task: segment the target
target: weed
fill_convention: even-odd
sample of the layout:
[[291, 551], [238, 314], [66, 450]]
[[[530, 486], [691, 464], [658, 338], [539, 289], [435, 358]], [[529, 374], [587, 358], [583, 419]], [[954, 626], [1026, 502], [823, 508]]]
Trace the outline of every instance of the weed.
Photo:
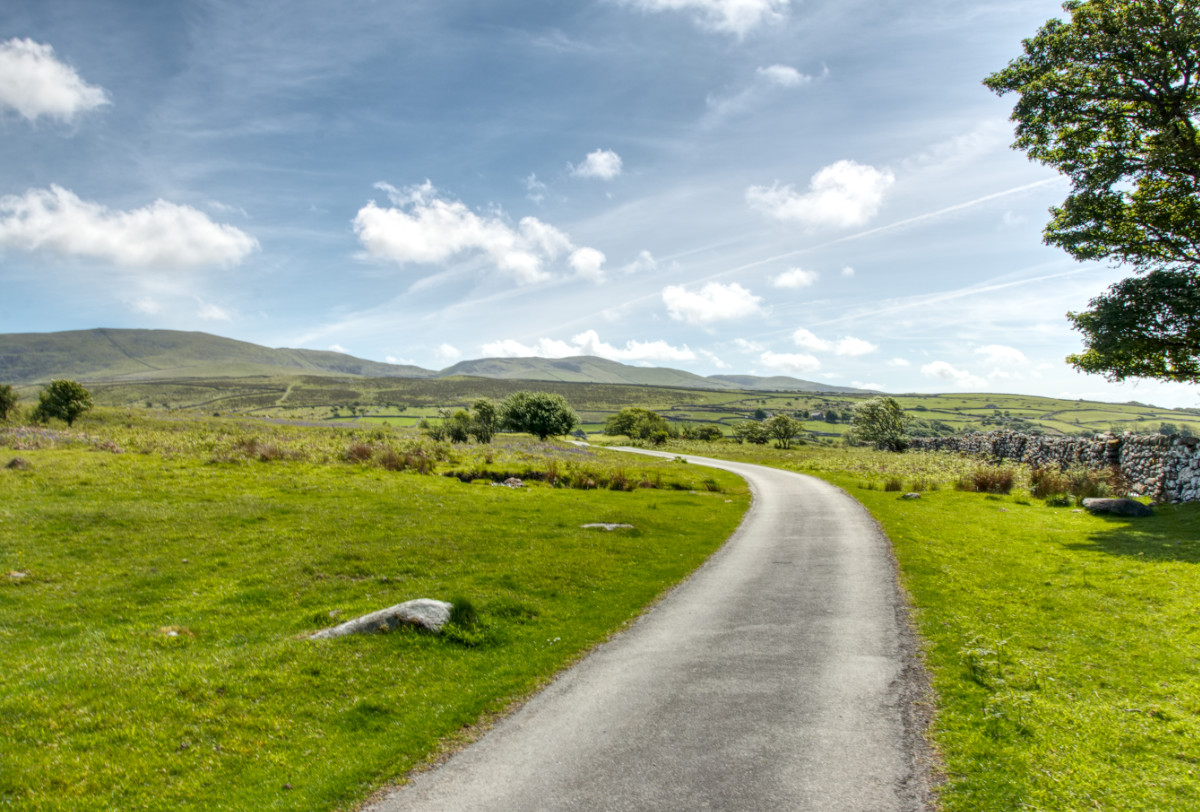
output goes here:
[[883, 491], [892, 492], [900, 491], [904, 489], [904, 484], [903, 479], [897, 476], [890, 476], [884, 481]]

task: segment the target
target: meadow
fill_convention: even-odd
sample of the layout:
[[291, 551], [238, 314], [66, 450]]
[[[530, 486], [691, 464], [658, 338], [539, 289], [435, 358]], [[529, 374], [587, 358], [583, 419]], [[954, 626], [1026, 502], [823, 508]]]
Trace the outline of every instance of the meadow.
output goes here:
[[[0, 769], [0, 806], [34, 809], [343, 809], [477, 731], [627, 622], [700, 564], [737, 526], [750, 498], [742, 481], [720, 472], [513, 437], [489, 447], [453, 448], [389, 429], [313, 428], [101, 410], [68, 431], [60, 427], [0, 427], [0, 715], [6, 722]], [[321, 641], [306, 640], [308, 632], [417, 596], [471, 603], [478, 619], [439, 636], [413, 631]], [[513, 473], [530, 477], [521, 488], [493, 487], [492, 478]], [[634, 528], [609, 532], [581, 527], [592, 522], [628, 523]]]

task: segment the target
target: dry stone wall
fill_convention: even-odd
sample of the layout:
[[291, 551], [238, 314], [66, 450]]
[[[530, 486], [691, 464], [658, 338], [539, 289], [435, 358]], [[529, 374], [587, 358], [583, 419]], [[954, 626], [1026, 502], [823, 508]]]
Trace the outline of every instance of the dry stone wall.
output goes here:
[[910, 449], [920, 451], [951, 451], [1021, 462], [1036, 467], [1055, 465], [1065, 468], [1079, 464], [1094, 468], [1118, 467], [1135, 493], [1147, 495], [1159, 502], [1177, 502], [1200, 501], [1200, 438], [1156, 435], [1104, 434], [1089, 438], [1030, 435], [1007, 431], [984, 434], [930, 438], [915, 438], [910, 441]]

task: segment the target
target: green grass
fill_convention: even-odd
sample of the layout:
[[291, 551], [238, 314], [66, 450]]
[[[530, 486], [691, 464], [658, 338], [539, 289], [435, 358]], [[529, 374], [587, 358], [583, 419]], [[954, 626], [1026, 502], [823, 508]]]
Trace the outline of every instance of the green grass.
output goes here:
[[[693, 444], [688, 450], [761, 462], [820, 476], [844, 488], [872, 512], [894, 544], [903, 583], [911, 597], [937, 696], [937, 713], [931, 736], [943, 758], [946, 780], [939, 793], [944, 812], [974, 812], [1010, 810], [1192, 810], [1200, 808], [1200, 557], [1200, 505], [1158, 506], [1152, 518], [1135, 520], [1098, 517], [1076, 509], [1049, 507], [1019, 489], [1004, 497], [954, 491], [954, 479], [979, 463], [940, 454], [892, 454], [863, 450], [806, 447], [788, 452], [742, 446]], [[905, 490], [924, 491], [918, 501], [882, 489], [881, 483], [894, 476]]]
[[[419, 442], [384, 431], [360, 433], [209, 421], [143, 421], [103, 415], [79, 431], [8, 435], [0, 465], [19, 455], [33, 465], [26, 471], [0, 469], [0, 713], [5, 729], [0, 751], [0, 806], [43, 809], [326, 809], [350, 805], [533, 690], [688, 574], [734, 530], [749, 500], [741, 480], [691, 466], [621, 459], [513, 438], [493, 452], [494, 464], [552, 462], [618, 470], [680, 489], [580, 490], [537, 484], [521, 489], [493, 487], [344, 461], [346, 447]], [[310, 642], [303, 634], [413, 597], [468, 598], [479, 612], [480, 629], [451, 639], [413, 632]], [[427, 449], [440, 468], [470, 463], [465, 451]], [[636, 529], [609, 533], [579, 528], [587, 522], [625, 522]], [[258, 462], [265, 448], [277, 459]]]

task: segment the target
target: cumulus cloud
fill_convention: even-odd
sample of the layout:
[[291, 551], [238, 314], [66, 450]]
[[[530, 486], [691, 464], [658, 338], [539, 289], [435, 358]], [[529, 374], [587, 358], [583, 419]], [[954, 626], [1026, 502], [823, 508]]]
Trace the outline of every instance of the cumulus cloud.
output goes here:
[[203, 320], [218, 321], [231, 321], [233, 317], [233, 313], [226, 309], [210, 303], [201, 303], [201, 306], [197, 313], [198, 317]]
[[162, 309], [162, 305], [156, 300], [148, 296], [144, 296], [134, 300], [127, 301], [126, 303], [129, 308], [135, 312], [150, 315], [158, 314]]
[[797, 354], [777, 353], [770, 351], [764, 351], [760, 357], [760, 363], [769, 368], [792, 374], [802, 374], [817, 371], [821, 366], [820, 361], [810, 354]]
[[177, 269], [236, 264], [259, 247], [257, 240], [233, 226], [216, 223], [199, 210], [159, 200], [148, 206], [129, 211], [115, 211], [97, 203], [83, 200], [68, 190], [52, 184], [49, 189], [30, 189], [23, 194], [0, 197], [0, 247], [32, 252], [45, 251], [62, 255], [95, 258], [123, 267]]
[[984, 357], [987, 363], [999, 365], [1016, 365], [1028, 363], [1026, 356], [1019, 349], [1003, 345], [993, 344], [978, 348], [976, 352]]
[[535, 173], [531, 173], [524, 181], [527, 193], [527, 197], [535, 203], [541, 203], [545, 198], [548, 188], [546, 184], [538, 180]]
[[765, 345], [758, 342], [748, 340], [746, 339], [738, 338], [734, 340], [734, 344], [740, 349], [746, 352], [761, 352], [766, 349]]
[[772, 279], [772, 285], [777, 288], [796, 289], [807, 287], [812, 285], [818, 280], [819, 276], [817, 272], [796, 267], [789, 270]]
[[844, 266], [841, 270], [841, 274], [845, 277], [853, 277], [855, 274], [855, 269], [851, 266]]
[[78, 114], [110, 103], [106, 91], [102, 88], [87, 84], [72, 67], [58, 60], [51, 45], [37, 43], [30, 39], [14, 38], [0, 44], [0, 107], [10, 108], [26, 119], [32, 121], [42, 116], [70, 123]]
[[988, 383], [982, 378], [964, 370], [960, 370], [943, 361], [936, 361], [921, 367], [921, 372], [928, 377], [935, 378], [966, 388], [984, 388]]
[[603, 266], [606, 260], [605, 255], [596, 249], [585, 247], [574, 251], [569, 258], [569, 263], [578, 276], [597, 282], [603, 281], [605, 277]]
[[598, 270], [585, 263], [604, 256], [594, 249], [576, 248], [567, 234], [534, 217], [524, 217], [514, 229], [501, 215], [480, 216], [461, 202], [442, 199], [429, 181], [400, 190], [380, 182], [375, 187], [388, 193], [392, 207], [382, 207], [371, 201], [358, 212], [354, 220], [354, 229], [369, 256], [399, 264], [442, 264], [459, 255], [482, 253], [500, 270], [510, 274], [521, 285], [550, 279], [546, 264], [564, 255], [580, 256], [586, 270]]
[[618, 154], [611, 150], [597, 150], [588, 154], [583, 162], [577, 166], [571, 166], [571, 174], [577, 177], [590, 178], [595, 178], [603, 180], [610, 180], [620, 175], [622, 171], [622, 160]]
[[570, 342], [546, 338], [542, 338], [532, 345], [527, 345], [515, 340], [509, 339], [484, 344], [481, 349], [484, 355], [490, 357], [535, 357], [556, 358], [589, 355], [625, 362], [643, 362], [684, 361], [695, 360], [696, 354], [686, 346], [675, 347], [662, 340], [643, 342], [629, 340], [622, 349], [602, 341], [595, 330], [587, 330], [573, 337]]
[[748, 316], [759, 312], [762, 299], [736, 283], [726, 284], [709, 282], [698, 292], [689, 291], [682, 286], [669, 286], [661, 292], [671, 318], [693, 324], [704, 324]]
[[657, 270], [659, 263], [648, 250], [641, 250], [635, 260], [620, 269], [625, 273], [636, 273]]
[[911, 366], [911, 364], [908, 360], [901, 358], [893, 358], [887, 362], [888, 365], [894, 367], [903, 368]]
[[782, 20], [789, 5], [789, 0], [622, 0], [626, 4], [648, 12], [673, 11], [690, 11], [701, 26], [710, 30], [731, 34], [741, 37], [760, 26]]
[[841, 356], [855, 357], [871, 353], [877, 350], [878, 346], [867, 341], [853, 337], [845, 337], [837, 342], [834, 346], [834, 353]]
[[842, 160], [823, 168], [813, 175], [806, 193], [797, 193], [792, 185], [752, 186], [747, 189], [745, 197], [750, 207], [776, 220], [798, 223], [808, 227], [825, 226], [843, 228], [863, 225], [875, 215], [882, 203], [885, 192], [894, 183], [894, 174], [888, 170], [881, 170], [849, 160]]
[[884, 387], [879, 383], [852, 381], [851, 385], [856, 388], [868, 390], [882, 391]]
[[802, 348], [812, 351], [828, 351], [832, 346], [829, 342], [819, 338], [809, 330], [800, 327], [793, 334], [793, 340], [796, 345]]
[[707, 359], [718, 369], [729, 369], [730, 365], [725, 362], [714, 353], [707, 350], [700, 350], [700, 354]]
[[877, 345], [858, 338], [847, 336], [835, 342], [831, 342], [820, 338], [807, 329], [801, 328], [795, 331], [792, 337], [795, 344], [801, 348], [816, 352], [832, 350], [836, 355], [841, 356], [855, 357], [873, 352], [878, 349]]
[[813, 77], [802, 73], [793, 67], [778, 64], [765, 67], [759, 67], [756, 72], [758, 76], [770, 83], [785, 87], [797, 87], [813, 82]]
[[438, 346], [435, 352], [438, 359], [448, 363], [453, 363], [462, 357], [462, 352], [454, 346], [448, 343], [443, 343]]

